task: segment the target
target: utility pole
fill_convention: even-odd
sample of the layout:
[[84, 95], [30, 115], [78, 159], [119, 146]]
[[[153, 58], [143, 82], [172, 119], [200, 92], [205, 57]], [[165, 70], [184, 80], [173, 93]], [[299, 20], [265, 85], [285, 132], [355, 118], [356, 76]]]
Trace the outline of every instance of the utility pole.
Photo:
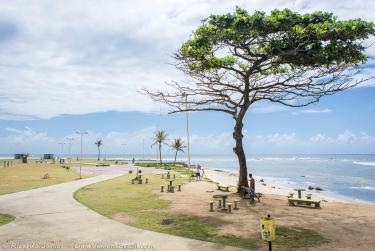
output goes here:
[[188, 165], [189, 171], [190, 173], [190, 168], [191, 164], [190, 159], [190, 148], [189, 131], [189, 118], [187, 108], [188, 110], [187, 97], [188, 95], [185, 93], [183, 93], [184, 98], [185, 96], [185, 101], [186, 117], [186, 127], [187, 135], [188, 157]]

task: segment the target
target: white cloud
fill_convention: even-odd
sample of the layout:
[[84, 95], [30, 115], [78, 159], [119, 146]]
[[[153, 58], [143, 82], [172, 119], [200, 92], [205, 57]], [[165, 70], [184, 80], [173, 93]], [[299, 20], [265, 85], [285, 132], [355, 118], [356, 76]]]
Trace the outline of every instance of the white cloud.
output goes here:
[[331, 113], [332, 111], [332, 110], [327, 108], [325, 109], [320, 109], [322, 110], [314, 109], [307, 109], [299, 111], [296, 111], [291, 114], [295, 115], [304, 114], [309, 114], [326, 113]]
[[[233, 12], [235, 4], [252, 11], [256, 9], [267, 11], [274, 8], [289, 8], [303, 12], [322, 10], [334, 12], [341, 18], [352, 18], [359, 17], [369, 20], [374, 20], [375, 1], [358, 0], [354, 1], [344, 0], [339, 2], [331, 1], [279, 1], [276, 6], [274, 1], [255, 0], [223, 1], [218, 0], [200, 1], [196, 0], [118, 1], [65, 1], [61, 2], [42, 0], [27, 4], [22, 0], [1, 1], [0, 8], [0, 51], [0, 119], [15, 120], [38, 118], [49, 118], [65, 114], [82, 114], [107, 111], [155, 111], [155, 107], [150, 100], [136, 92], [137, 88], [146, 86], [150, 88], [161, 87], [165, 81], [185, 79], [184, 77], [168, 64], [171, 60], [169, 56], [184, 41], [188, 38], [192, 30], [199, 25], [200, 20], [212, 13], [220, 13]], [[259, 108], [258, 112], [281, 111], [275, 106]], [[375, 50], [370, 48], [369, 53], [374, 56]], [[371, 74], [373, 69], [367, 69], [367, 74]]]
[[[243, 142], [245, 149], [250, 149], [250, 153], [356, 153], [371, 152], [371, 149], [375, 149], [375, 135], [370, 135], [364, 132], [353, 132], [346, 130], [336, 135], [328, 135], [323, 133], [319, 133], [309, 136], [303, 136], [294, 132], [280, 132], [268, 134], [254, 135], [249, 135], [245, 129]], [[63, 137], [54, 137], [44, 132], [36, 131], [28, 127], [21, 128], [5, 127], [0, 130], [0, 152], [7, 153], [21, 152], [40, 153], [51, 152], [61, 154], [61, 147], [58, 143], [63, 142], [67, 142], [66, 138], [71, 137], [75, 138], [70, 151], [74, 154], [80, 153], [80, 138], [75, 134], [67, 135]], [[138, 130], [128, 131], [112, 131], [105, 133], [91, 132], [83, 138], [84, 153], [97, 153], [97, 148], [94, 142], [99, 139], [103, 139], [102, 153], [128, 154], [145, 152], [145, 154], [152, 154], [156, 153], [156, 147], [151, 148], [153, 135], [156, 129], [155, 127], [146, 127]], [[196, 154], [219, 153], [231, 153], [234, 145], [234, 141], [232, 137], [232, 132], [227, 131], [215, 134], [192, 134], [190, 137], [190, 144], [192, 152]], [[181, 137], [186, 146], [187, 142], [185, 135], [171, 135], [168, 136], [170, 144], [175, 137]], [[163, 154], [170, 154], [174, 152], [167, 146], [163, 146]], [[64, 145], [64, 154], [68, 154], [68, 145]]]

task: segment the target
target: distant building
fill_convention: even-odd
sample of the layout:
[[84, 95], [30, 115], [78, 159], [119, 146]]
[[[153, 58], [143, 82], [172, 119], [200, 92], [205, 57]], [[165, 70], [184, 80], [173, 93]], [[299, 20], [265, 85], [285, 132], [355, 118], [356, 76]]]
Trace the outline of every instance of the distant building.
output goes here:
[[29, 157], [29, 154], [23, 153], [16, 153], [18, 154], [14, 154], [14, 159], [23, 159], [25, 156], [26, 158]]
[[44, 160], [47, 160], [54, 159], [54, 154], [44, 154], [43, 157]]
[[29, 156], [29, 154], [21, 153], [23, 154], [14, 154], [14, 159], [22, 159], [22, 163], [27, 163], [27, 159]]

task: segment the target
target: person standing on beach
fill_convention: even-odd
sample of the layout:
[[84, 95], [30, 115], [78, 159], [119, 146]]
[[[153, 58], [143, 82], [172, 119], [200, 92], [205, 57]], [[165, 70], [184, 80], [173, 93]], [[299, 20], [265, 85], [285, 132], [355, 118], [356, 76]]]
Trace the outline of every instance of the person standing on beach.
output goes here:
[[201, 168], [199, 164], [198, 164], [196, 168], [196, 172], [195, 170], [196, 175], [196, 179], [199, 180], [200, 180], [200, 170]]
[[249, 181], [250, 197], [250, 202], [253, 203], [254, 203], [255, 191], [255, 182], [254, 178], [253, 178], [251, 173], [249, 174], [249, 178], [248, 182]]

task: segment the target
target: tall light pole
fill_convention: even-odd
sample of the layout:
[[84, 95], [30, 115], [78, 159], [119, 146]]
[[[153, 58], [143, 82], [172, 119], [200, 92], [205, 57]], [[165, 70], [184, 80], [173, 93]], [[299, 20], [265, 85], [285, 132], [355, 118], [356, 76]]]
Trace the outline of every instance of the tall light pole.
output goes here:
[[81, 139], [80, 155], [80, 179], [82, 179], [81, 171], [82, 167], [82, 163], [83, 147], [83, 135], [89, 134], [88, 133], [87, 131], [81, 132], [83, 131], [76, 131], [76, 134], [79, 134]]
[[189, 131], [189, 118], [187, 108], [188, 110], [187, 97], [188, 96], [184, 91], [183, 96], [185, 97], [185, 101], [186, 117], [186, 126], [187, 136], [188, 152], [188, 165], [190, 171], [190, 164], [191, 166], [190, 159], [190, 148]]
[[61, 145], [60, 159], [62, 159], [63, 152], [64, 150], [64, 146], [65, 142], [60, 142], [57, 144]]
[[68, 146], [68, 151], [69, 157], [71, 160], [71, 147], [73, 143], [74, 139], [73, 137], [68, 137], [66, 138]]

